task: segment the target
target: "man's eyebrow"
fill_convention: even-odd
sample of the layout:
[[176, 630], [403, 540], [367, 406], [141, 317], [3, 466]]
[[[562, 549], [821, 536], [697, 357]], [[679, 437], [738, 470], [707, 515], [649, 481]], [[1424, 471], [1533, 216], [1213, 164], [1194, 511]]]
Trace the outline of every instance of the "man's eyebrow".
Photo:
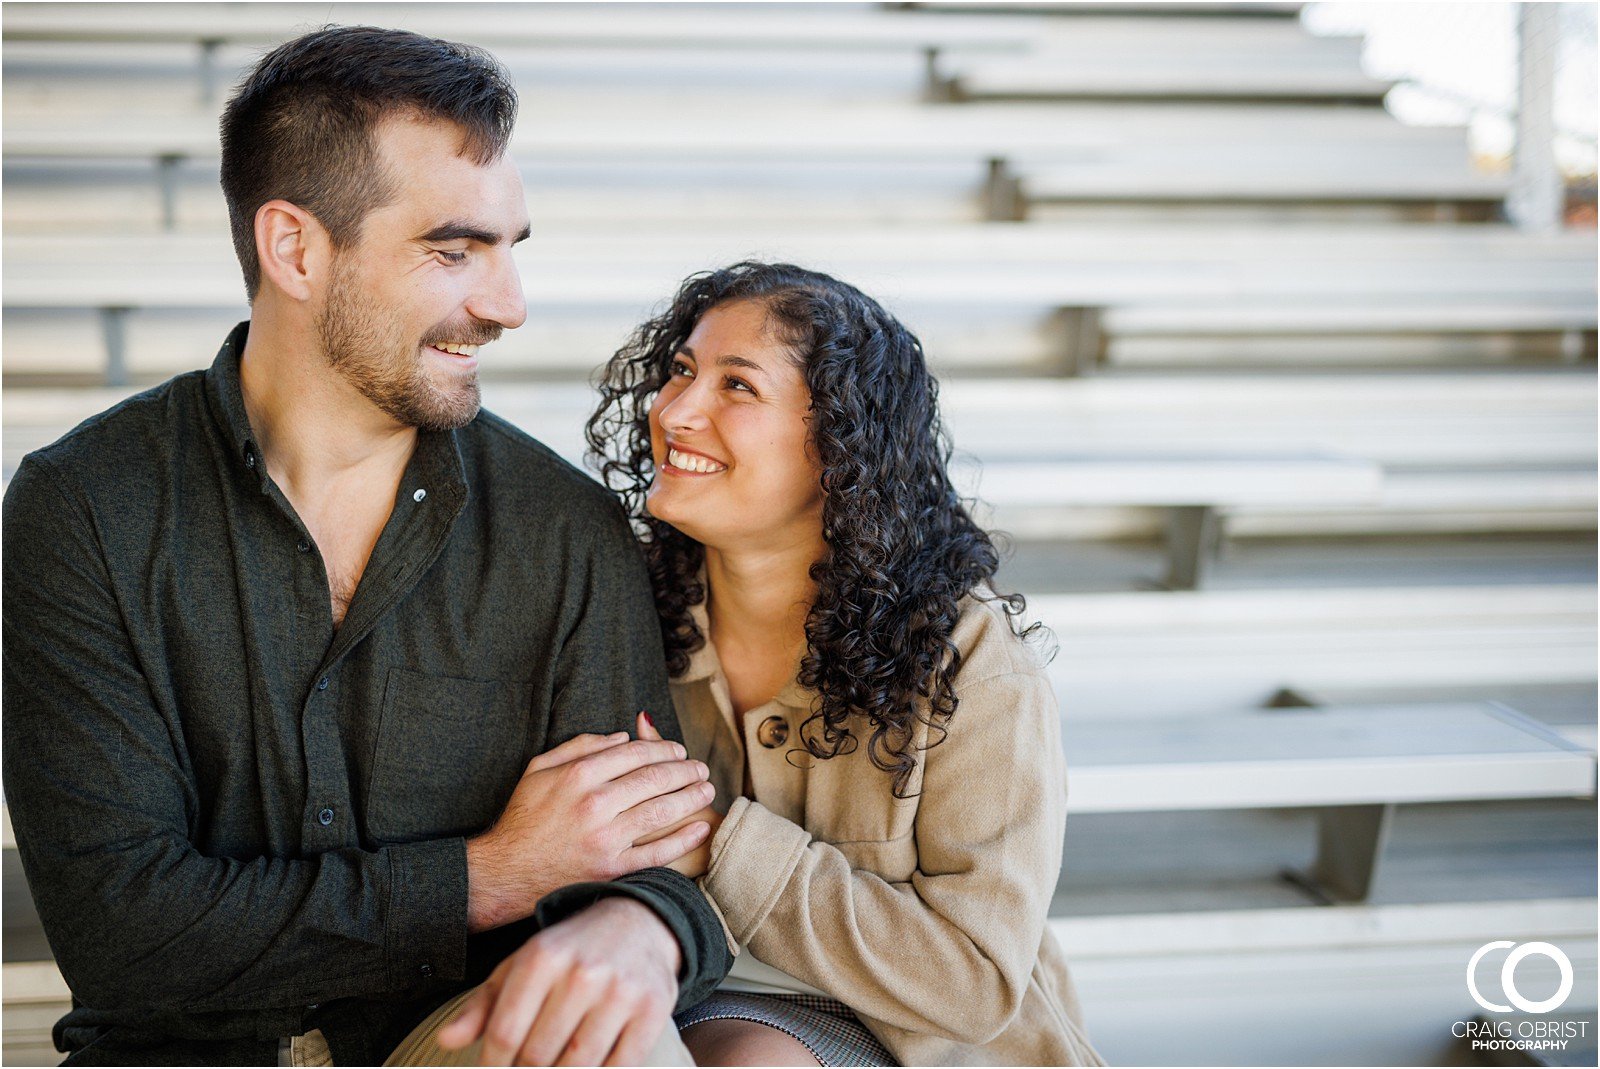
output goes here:
[[[492, 246], [500, 244], [502, 240], [501, 235], [469, 223], [452, 221], [440, 225], [419, 236], [418, 240], [428, 242], [441, 242], [464, 239]], [[527, 239], [531, 232], [531, 225], [525, 225], [511, 243], [515, 244]]]

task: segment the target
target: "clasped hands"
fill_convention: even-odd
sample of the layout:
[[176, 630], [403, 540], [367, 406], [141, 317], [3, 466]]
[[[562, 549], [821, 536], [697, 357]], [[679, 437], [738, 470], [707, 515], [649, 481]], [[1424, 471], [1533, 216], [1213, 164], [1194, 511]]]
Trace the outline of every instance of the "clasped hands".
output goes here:
[[[704, 872], [718, 815], [708, 807], [713, 795], [705, 764], [687, 759], [682, 745], [662, 739], [644, 713], [639, 716], [637, 741], [624, 734], [578, 736], [531, 761], [496, 825], [467, 843], [469, 878], [469, 930], [481, 931], [527, 917], [544, 894], [573, 883], [611, 879], [644, 868], [665, 864], [692, 877]], [[483, 1037], [482, 1065], [637, 1065], [659, 1039], [676, 1001], [681, 952], [674, 936], [652, 910], [633, 899], [609, 898], [540, 932], [499, 965], [437, 1037], [442, 1048], [460, 1049]]]

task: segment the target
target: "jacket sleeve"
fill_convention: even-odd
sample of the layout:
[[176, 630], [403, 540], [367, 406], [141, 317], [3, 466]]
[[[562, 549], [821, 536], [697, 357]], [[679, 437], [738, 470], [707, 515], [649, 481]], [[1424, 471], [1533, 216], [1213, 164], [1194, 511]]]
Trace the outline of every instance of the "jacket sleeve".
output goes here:
[[206, 857], [194, 845], [200, 813], [197, 785], [184, 753], [181, 724], [174, 710], [159, 708], [127, 633], [99, 541], [75, 493], [42, 461], [30, 458], [18, 470], [4, 501], [3, 649], [5, 790], [23, 867], [61, 971], [78, 999], [97, 1010], [138, 1012], [266, 1010], [401, 989], [430, 976], [457, 978], [464, 971], [467, 891], [464, 843], [459, 837], [371, 850], [341, 849], [304, 859]]
[[[639, 547], [620, 508], [608, 499], [598, 521], [584, 529], [589, 542], [583, 574], [567, 576], [584, 608], [561, 650], [547, 748], [586, 731], [634, 731], [637, 711], [648, 711], [662, 737], [683, 741], [667, 685], [658, 618]], [[679, 942], [683, 966], [679, 978], [679, 1010], [699, 1002], [726, 975], [732, 960], [719, 919], [695, 883], [670, 869], [646, 869], [607, 883], [591, 883], [560, 889], [541, 901], [537, 916], [542, 927], [570, 915], [600, 898], [614, 895], [633, 898], [654, 910]]]
[[862, 1014], [895, 1027], [978, 1045], [996, 1037], [1019, 1010], [1030, 980], [1060, 866], [1065, 817], [1065, 775], [1055, 698], [1043, 673], [1012, 672], [958, 687], [960, 702], [945, 739], [925, 752], [924, 778], [912, 830], [918, 865], [907, 883], [892, 883], [850, 862], [846, 849], [813, 839], [806, 830], [747, 798], [735, 801], [714, 841], [706, 888], [723, 910], [732, 936], [763, 961], [833, 995]]

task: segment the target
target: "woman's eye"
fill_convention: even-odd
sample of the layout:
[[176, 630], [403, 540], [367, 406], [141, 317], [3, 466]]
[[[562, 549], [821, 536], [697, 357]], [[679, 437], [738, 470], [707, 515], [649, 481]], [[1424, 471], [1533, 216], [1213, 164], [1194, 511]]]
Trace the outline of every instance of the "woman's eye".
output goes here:
[[740, 390], [751, 394], [755, 393], [753, 387], [742, 379], [730, 375], [726, 380], [726, 385], [731, 389]]
[[683, 361], [679, 360], [672, 363], [671, 368], [671, 374], [674, 376], [681, 376], [691, 378], [695, 375], [692, 368]]

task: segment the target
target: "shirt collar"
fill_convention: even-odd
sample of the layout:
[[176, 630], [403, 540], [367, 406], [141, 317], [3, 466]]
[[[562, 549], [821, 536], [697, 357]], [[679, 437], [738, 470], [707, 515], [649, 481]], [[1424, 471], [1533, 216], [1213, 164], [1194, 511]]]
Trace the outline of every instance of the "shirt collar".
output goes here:
[[[248, 320], [236, 325], [223, 343], [212, 365], [205, 375], [207, 397], [217, 423], [223, 430], [235, 463], [242, 474], [266, 493], [270, 483], [264, 460], [250, 424], [243, 399], [240, 361], [244, 351], [250, 324]], [[441, 494], [440, 503], [456, 506], [466, 500], [467, 488], [464, 465], [455, 431], [418, 431], [417, 445], [403, 478], [401, 492], [414, 498], [419, 490], [424, 496]]]
[[236, 325], [226, 338], [205, 377], [207, 398], [218, 426], [222, 428], [234, 461], [245, 476], [257, 480], [264, 489], [267, 478], [265, 466], [251, 428], [243, 401], [240, 362], [248, 334], [249, 320]]

